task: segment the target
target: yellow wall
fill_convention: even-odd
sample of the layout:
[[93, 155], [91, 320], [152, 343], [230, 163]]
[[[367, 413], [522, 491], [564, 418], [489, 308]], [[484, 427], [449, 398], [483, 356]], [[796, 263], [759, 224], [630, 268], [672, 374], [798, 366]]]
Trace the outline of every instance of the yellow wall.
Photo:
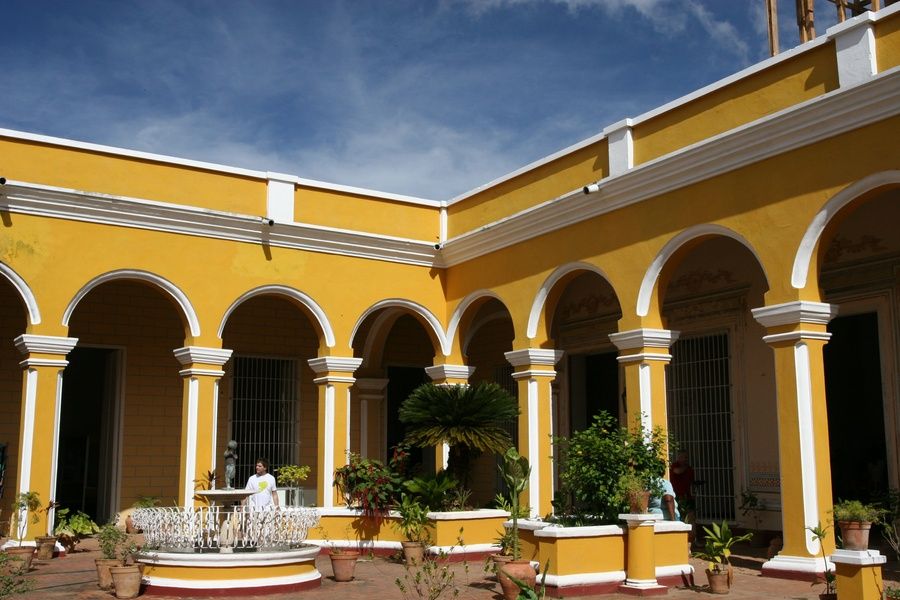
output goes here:
[[877, 68], [879, 72], [883, 72], [900, 64], [900, 13], [895, 13], [892, 18], [879, 21], [875, 27], [876, 48], [877, 56]]
[[634, 142], [634, 163], [638, 165], [694, 143], [833, 90], [838, 87], [836, 62], [833, 43], [826, 43], [770, 68], [716, 90], [700, 98], [636, 125], [633, 130]]
[[7, 179], [85, 191], [100, 191], [104, 193], [254, 215], [263, 215], [266, 211], [266, 181], [242, 176], [95, 152], [0, 137], [0, 154], [3, 158], [4, 175]]
[[439, 208], [435, 206], [428, 206], [348, 193], [298, 186], [295, 195], [295, 221], [304, 223], [390, 236], [435, 242], [439, 240]]
[[606, 140], [604, 139], [475, 194], [448, 207], [448, 237], [452, 238], [461, 234], [579, 188], [588, 183], [604, 177], [608, 172], [608, 156]]

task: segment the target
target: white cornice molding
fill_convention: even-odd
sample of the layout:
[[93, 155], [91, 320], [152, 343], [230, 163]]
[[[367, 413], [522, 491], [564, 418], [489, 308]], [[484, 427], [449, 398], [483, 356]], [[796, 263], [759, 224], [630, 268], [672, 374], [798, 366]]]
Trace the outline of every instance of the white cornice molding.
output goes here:
[[609, 335], [609, 339], [620, 351], [644, 348], [668, 348], [678, 339], [680, 332], [672, 330], [645, 328], [631, 330], [615, 333]]
[[553, 366], [561, 359], [564, 354], [563, 350], [531, 348], [527, 349], [505, 352], [504, 355], [509, 363], [515, 367], [532, 365]]
[[348, 373], [352, 374], [360, 365], [363, 359], [352, 357], [345, 357], [327, 356], [307, 360], [315, 374], [320, 374], [332, 372]]
[[17, 349], [23, 354], [36, 353], [66, 355], [76, 346], [78, 339], [69, 337], [26, 334], [22, 334], [14, 338], [14, 343]]
[[826, 303], [806, 301], [791, 302], [756, 308], [751, 310], [752, 316], [762, 325], [767, 328], [788, 325], [795, 325], [800, 323], [821, 324], [828, 324], [838, 313], [838, 306]]
[[389, 379], [383, 378], [356, 378], [355, 385], [361, 396], [372, 396], [383, 397], [384, 392], [389, 382]]
[[199, 364], [216, 365], [222, 366], [228, 361], [234, 350], [209, 347], [191, 346], [186, 346], [174, 350], [173, 353], [181, 365]]
[[443, 245], [443, 266], [453, 266], [480, 256], [621, 208], [835, 136], [900, 114], [900, 66], [879, 74], [862, 84], [833, 91], [637, 166], [620, 175], [598, 181], [599, 192], [584, 194], [580, 188], [525, 210], [450, 239]]
[[433, 242], [378, 235], [297, 223], [276, 223], [270, 227], [261, 216], [239, 214], [141, 199], [108, 195], [9, 180], [0, 190], [0, 206], [9, 212], [109, 225], [129, 227], [279, 247], [304, 250], [424, 266], [435, 266], [439, 253]]

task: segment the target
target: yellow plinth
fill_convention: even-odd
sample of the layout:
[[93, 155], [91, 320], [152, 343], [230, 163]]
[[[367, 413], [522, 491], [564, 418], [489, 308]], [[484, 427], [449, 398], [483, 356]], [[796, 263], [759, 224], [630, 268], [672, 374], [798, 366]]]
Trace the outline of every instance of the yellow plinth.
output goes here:
[[886, 557], [874, 550], [861, 551], [841, 550], [836, 550], [831, 559], [835, 564], [836, 581], [838, 597], [842, 600], [881, 600], [883, 591], [882, 570], [881, 565], [886, 562]]

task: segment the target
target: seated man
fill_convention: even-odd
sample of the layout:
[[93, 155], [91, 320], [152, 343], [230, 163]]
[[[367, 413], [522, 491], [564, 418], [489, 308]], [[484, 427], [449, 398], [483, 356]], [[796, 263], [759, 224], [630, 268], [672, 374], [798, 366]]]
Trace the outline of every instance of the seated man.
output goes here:
[[675, 497], [675, 492], [670, 481], [666, 479], [660, 479], [663, 489], [661, 496], [651, 496], [648, 506], [648, 512], [655, 514], [662, 514], [665, 520], [675, 521], [680, 520], [680, 515]]

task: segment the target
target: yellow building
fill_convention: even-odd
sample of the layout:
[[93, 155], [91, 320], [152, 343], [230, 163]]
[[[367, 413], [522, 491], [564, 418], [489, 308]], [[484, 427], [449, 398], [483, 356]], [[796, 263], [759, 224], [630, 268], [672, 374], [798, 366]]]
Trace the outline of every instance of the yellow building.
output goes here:
[[[694, 463], [699, 518], [749, 523], [736, 508], [744, 491], [763, 500], [762, 527], [783, 531], [784, 549], [765, 567], [774, 573], [822, 570], [804, 527], [829, 520], [833, 496], [855, 497], [897, 487], [900, 380], [900, 4], [835, 25], [827, 34], [645, 114], [608, 126], [601, 133], [450, 201], [427, 200], [18, 132], [0, 131], [2, 241], [0, 249], [0, 444], [7, 444], [2, 521], [15, 492], [31, 490], [104, 519], [143, 496], [190, 504], [195, 480], [218, 470], [227, 439], [239, 440], [239, 479], [260, 453], [279, 463], [311, 464], [317, 505], [335, 506], [331, 475], [350, 449], [382, 460], [400, 437], [396, 405], [417, 383], [495, 380], [517, 391], [521, 408], [516, 443], [534, 465], [528, 500], [538, 514], [550, 513], [555, 478], [550, 437], [578, 431], [598, 409], [668, 428]], [[476, 500], [493, 496], [495, 469], [484, 457], [474, 483]], [[45, 515], [30, 536], [48, 527]]]

